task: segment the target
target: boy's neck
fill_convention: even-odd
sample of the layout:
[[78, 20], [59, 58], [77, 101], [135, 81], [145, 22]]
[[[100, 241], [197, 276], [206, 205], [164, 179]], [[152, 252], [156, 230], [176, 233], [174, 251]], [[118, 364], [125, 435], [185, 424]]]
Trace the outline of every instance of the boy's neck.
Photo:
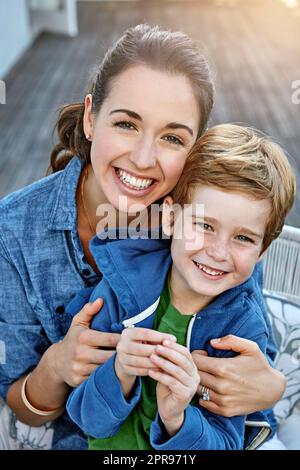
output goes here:
[[184, 282], [179, 272], [175, 269], [173, 264], [171, 271], [169, 282], [170, 292], [172, 305], [183, 315], [193, 315], [197, 313], [203, 309], [213, 301], [215, 297], [209, 297], [196, 292], [189, 288]]

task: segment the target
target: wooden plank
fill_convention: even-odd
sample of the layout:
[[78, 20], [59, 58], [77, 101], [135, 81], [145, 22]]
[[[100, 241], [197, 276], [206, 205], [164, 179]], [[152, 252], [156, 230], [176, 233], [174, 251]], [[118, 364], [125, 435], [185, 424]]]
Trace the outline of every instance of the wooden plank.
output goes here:
[[[127, 27], [144, 21], [174, 30], [182, 30], [199, 40], [215, 69], [217, 97], [210, 124], [225, 122], [241, 122], [256, 127], [271, 136], [287, 150], [298, 174], [298, 182], [300, 171], [300, 134], [299, 130], [300, 106], [292, 103], [292, 82], [300, 79], [300, 18], [296, 11], [285, 7], [278, 0], [252, 0], [248, 2], [235, 0], [159, 1], [134, 2], [78, 2], [79, 36], [73, 39], [58, 35], [41, 34], [5, 79], [7, 91], [7, 103], [0, 106], [0, 197], [43, 176], [48, 165], [50, 152], [55, 140], [52, 136], [55, 112], [60, 104], [83, 99], [87, 81], [93, 65], [101, 60], [106, 49]], [[300, 227], [300, 196], [298, 192], [296, 205], [286, 221], [291, 224]]]

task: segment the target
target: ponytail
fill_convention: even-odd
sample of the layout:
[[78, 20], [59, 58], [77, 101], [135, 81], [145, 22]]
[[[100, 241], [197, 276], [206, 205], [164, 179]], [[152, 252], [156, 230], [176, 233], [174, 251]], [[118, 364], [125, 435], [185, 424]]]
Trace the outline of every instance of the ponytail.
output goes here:
[[51, 174], [63, 169], [75, 155], [87, 163], [90, 161], [90, 149], [91, 143], [86, 139], [83, 127], [84, 103], [78, 102], [80, 103], [73, 103], [62, 106], [59, 110], [59, 114], [57, 122], [53, 131], [57, 130], [59, 141], [52, 150], [50, 158], [50, 164], [47, 170], [47, 175]]

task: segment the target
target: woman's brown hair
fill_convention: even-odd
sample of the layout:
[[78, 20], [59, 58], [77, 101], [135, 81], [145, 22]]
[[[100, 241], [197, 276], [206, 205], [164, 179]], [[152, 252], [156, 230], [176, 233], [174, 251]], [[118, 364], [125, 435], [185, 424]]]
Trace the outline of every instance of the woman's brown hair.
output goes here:
[[[87, 92], [92, 94], [92, 112], [97, 115], [103, 102], [110, 92], [112, 82], [115, 78], [129, 67], [135, 65], [145, 65], [157, 70], [186, 76], [193, 87], [200, 111], [199, 136], [205, 130], [213, 104], [214, 89], [208, 64], [197, 43], [181, 32], [162, 31], [158, 26], [152, 27], [146, 24], [141, 24], [131, 28], [127, 29], [124, 34], [106, 53], [94, 77], [89, 84]], [[55, 172], [63, 169], [74, 155], [86, 162], [90, 162], [90, 149], [91, 143], [86, 139], [83, 128], [84, 102], [79, 102], [62, 106], [59, 111], [59, 115], [55, 127], [57, 131], [59, 140], [52, 151], [50, 164], [47, 173]]]

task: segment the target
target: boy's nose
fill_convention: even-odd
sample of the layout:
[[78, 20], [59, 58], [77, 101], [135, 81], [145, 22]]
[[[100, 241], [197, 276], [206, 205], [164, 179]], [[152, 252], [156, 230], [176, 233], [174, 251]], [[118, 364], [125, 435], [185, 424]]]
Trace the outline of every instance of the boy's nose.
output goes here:
[[151, 168], [155, 167], [157, 158], [156, 153], [156, 148], [155, 144], [151, 141], [143, 139], [136, 148], [131, 151], [130, 157], [130, 161], [134, 164], [136, 168], [141, 169]]
[[229, 249], [228, 245], [224, 240], [222, 241], [215, 240], [214, 242], [209, 244], [206, 248], [206, 251], [209, 256], [215, 260], [219, 262], [223, 261], [227, 261], [229, 257]]

